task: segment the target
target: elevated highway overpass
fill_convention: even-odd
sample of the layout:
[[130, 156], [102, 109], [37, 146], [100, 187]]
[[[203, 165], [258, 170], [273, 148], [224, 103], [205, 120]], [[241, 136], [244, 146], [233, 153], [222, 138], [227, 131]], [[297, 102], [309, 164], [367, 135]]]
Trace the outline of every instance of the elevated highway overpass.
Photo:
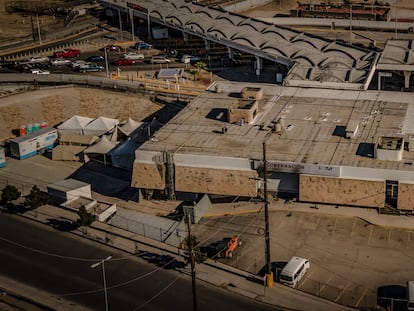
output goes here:
[[284, 80], [284, 85], [291, 86], [345, 89], [367, 89], [375, 71], [375, 65], [379, 57], [377, 52], [343, 44], [338, 42], [311, 35], [274, 24], [266, 21], [255, 19], [218, 9], [210, 8], [182, 0], [100, 0], [103, 5], [114, 9], [123, 11], [155, 23], [179, 30], [185, 33], [204, 38], [207, 50], [211, 41], [227, 46], [230, 56], [235, 49], [255, 55], [256, 59], [256, 75], [260, 75], [262, 67], [262, 60], [266, 59], [286, 66], [290, 69]]

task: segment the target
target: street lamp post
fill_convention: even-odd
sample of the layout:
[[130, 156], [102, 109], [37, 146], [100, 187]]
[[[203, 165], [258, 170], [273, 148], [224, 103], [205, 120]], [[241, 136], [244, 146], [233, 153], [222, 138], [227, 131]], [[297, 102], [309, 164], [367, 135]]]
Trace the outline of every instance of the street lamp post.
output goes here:
[[105, 45], [104, 48], [105, 65], [106, 71], [106, 78], [109, 78], [108, 60], [107, 53], [107, 45]]
[[108, 311], [108, 302], [106, 284], [105, 266], [105, 264], [104, 266], [105, 261], [111, 260], [113, 256], [111, 255], [106, 258], [92, 265], [91, 264], [91, 268], [95, 268], [99, 266], [100, 265], [102, 265], [103, 282], [105, 301], [105, 310]]

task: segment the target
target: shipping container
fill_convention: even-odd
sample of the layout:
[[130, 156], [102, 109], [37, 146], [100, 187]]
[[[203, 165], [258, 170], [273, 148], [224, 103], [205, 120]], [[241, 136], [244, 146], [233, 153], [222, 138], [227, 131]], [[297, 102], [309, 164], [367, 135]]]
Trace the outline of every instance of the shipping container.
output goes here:
[[48, 127], [41, 129], [34, 132], [9, 140], [10, 150], [11, 156], [18, 159], [22, 160], [40, 153], [43, 153], [45, 150], [54, 148], [57, 142], [58, 137], [57, 130], [53, 128]]

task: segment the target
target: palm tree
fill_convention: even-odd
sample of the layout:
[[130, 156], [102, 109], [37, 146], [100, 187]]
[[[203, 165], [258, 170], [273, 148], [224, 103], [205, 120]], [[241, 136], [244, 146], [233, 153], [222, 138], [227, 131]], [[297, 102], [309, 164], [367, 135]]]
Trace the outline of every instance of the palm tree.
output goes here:
[[207, 69], [207, 65], [206, 63], [202, 61], [198, 61], [198, 62], [194, 64], [195, 69], [191, 70], [190, 73], [192, 74], [194, 81], [196, 81], [202, 69], [205, 70]]

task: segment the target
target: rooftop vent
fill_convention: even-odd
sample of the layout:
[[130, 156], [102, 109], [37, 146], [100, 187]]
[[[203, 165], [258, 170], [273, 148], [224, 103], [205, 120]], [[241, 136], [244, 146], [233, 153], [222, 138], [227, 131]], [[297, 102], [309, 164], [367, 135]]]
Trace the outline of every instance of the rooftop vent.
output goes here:
[[404, 147], [404, 142], [403, 138], [399, 137], [380, 137], [376, 146], [376, 151], [377, 159], [381, 160], [398, 161], [402, 160], [403, 153]]
[[258, 100], [262, 99], [263, 95], [263, 90], [262, 88], [254, 87], [244, 87], [241, 92], [242, 98], [247, 99], [253, 99]]

